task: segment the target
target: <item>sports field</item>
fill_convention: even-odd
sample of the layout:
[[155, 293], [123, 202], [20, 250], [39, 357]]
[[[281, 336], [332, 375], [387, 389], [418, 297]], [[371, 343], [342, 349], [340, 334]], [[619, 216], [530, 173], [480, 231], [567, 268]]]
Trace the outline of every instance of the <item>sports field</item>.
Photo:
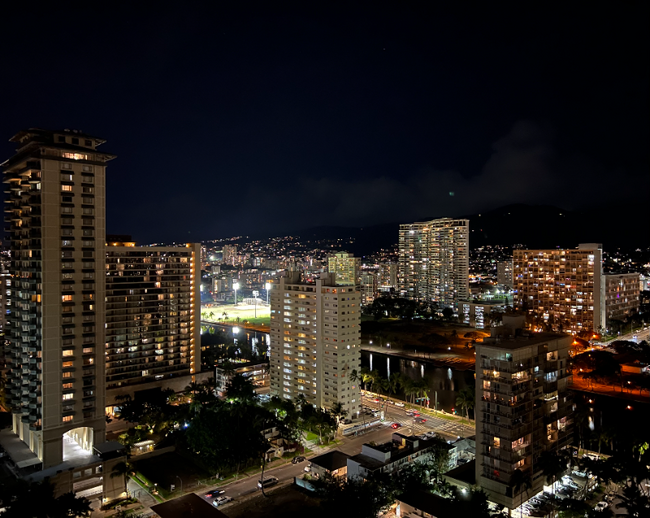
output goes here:
[[269, 325], [270, 321], [270, 307], [265, 305], [257, 305], [257, 307], [250, 305], [245, 305], [240, 303], [236, 306], [231, 304], [225, 305], [202, 305], [201, 312], [201, 319], [205, 321], [216, 322], [241, 323], [248, 322], [252, 324], [262, 324]]

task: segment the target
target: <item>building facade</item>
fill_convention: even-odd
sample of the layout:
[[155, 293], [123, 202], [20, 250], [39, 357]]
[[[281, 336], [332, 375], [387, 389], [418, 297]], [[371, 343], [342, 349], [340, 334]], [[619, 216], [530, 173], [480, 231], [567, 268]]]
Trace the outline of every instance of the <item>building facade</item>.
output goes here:
[[551, 324], [553, 328], [576, 333], [583, 331], [598, 331], [605, 323], [605, 307], [602, 265], [602, 246], [595, 244], [582, 244], [576, 249], [526, 250], [514, 250], [513, 262], [514, 306], [537, 317], [539, 326], [543, 321]]
[[[540, 491], [546, 482], [539, 459], [543, 451], [560, 451], [571, 444], [573, 429], [573, 401], [568, 389], [570, 375], [567, 370], [569, 351], [572, 340], [569, 335], [548, 333], [529, 334], [523, 330], [524, 317], [504, 317], [504, 326], [492, 329], [492, 336], [476, 344], [476, 483], [487, 492], [490, 500], [512, 510], [520, 505], [522, 492], [525, 500]], [[513, 477], [515, 470], [520, 470], [525, 477], [530, 477], [531, 486], [527, 491], [523, 486], [516, 489]]]
[[3, 163], [4, 181], [7, 185], [6, 210], [10, 224], [12, 260], [10, 270], [13, 281], [8, 298], [10, 311], [9, 319], [10, 361], [7, 388], [7, 400], [13, 411], [13, 430], [41, 460], [45, 468], [62, 462], [64, 433], [81, 428], [92, 445], [95, 437], [102, 441], [105, 434], [104, 401], [104, 361], [100, 345], [104, 340], [104, 285], [103, 281], [105, 225], [104, 189], [106, 163], [115, 156], [96, 149], [105, 141], [81, 133], [28, 130], [20, 132], [10, 140], [19, 146], [16, 155]]
[[497, 264], [497, 284], [512, 289], [513, 287], [513, 265], [512, 261], [499, 261]]
[[106, 246], [106, 336], [105, 343], [107, 402], [110, 406], [117, 395], [132, 394], [134, 390], [141, 390], [151, 383], [187, 376], [187, 385], [191, 381], [190, 377], [201, 371], [200, 354], [200, 267], [201, 249], [199, 244], [194, 243], [183, 246], [160, 247], [138, 246], [128, 242]]
[[432, 301], [451, 308], [460, 300], [466, 300], [469, 296], [469, 220], [459, 219], [443, 218], [431, 221], [400, 225], [399, 236], [399, 293], [403, 297], [420, 301]]
[[76, 131], [53, 131], [30, 129], [19, 132], [10, 140], [18, 145], [16, 154], [2, 164], [6, 189], [5, 210], [11, 245], [10, 284], [7, 302], [8, 371], [5, 398], [13, 414], [12, 432], [3, 433], [0, 440], [14, 463], [17, 475], [40, 481], [47, 476], [55, 486], [55, 495], [70, 491], [87, 496], [100, 495], [104, 501], [126, 495], [124, 476], [109, 479], [96, 474], [123, 460], [122, 445], [105, 442], [105, 367], [103, 347], [105, 328], [105, 184], [106, 164], [115, 156], [99, 149], [104, 140]]
[[336, 274], [336, 283], [339, 285], [357, 285], [359, 281], [360, 258], [354, 256], [347, 252], [339, 252], [328, 258], [328, 272]]
[[358, 384], [350, 381], [351, 370], [360, 371], [360, 309], [361, 297], [358, 288], [351, 286], [337, 286], [333, 274], [325, 274], [313, 284], [302, 283], [298, 272], [290, 271], [271, 290], [270, 358], [271, 394], [294, 401], [302, 393], [308, 402], [318, 407], [329, 409], [335, 402], [340, 402], [350, 415], [360, 411], [360, 392]]
[[462, 301], [458, 303], [458, 310], [460, 321], [464, 324], [468, 325], [477, 329], [483, 329], [490, 326], [490, 318], [489, 316], [492, 311], [504, 312], [506, 303], [502, 301]]
[[257, 392], [267, 389], [270, 385], [270, 378], [268, 370], [268, 366], [267, 362], [255, 363], [248, 361], [242, 361], [237, 363], [227, 362], [230, 365], [220, 364], [215, 367], [215, 391], [219, 397], [225, 397], [228, 385], [234, 376], [239, 374], [250, 380]]
[[611, 320], [619, 320], [623, 321], [634, 314], [638, 313], [640, 306], [640, 277], [638, 273], [628, 273], [626, 274], [612, 274], [604, 275], [606, 316], [607, 322]]
[[364, 305], [368, 305], [372, 304], [377, 295], [378, 290], [377, 281], [378, 274], [376, 271], [366, 270], [360, 275], [360, 281], [361, 303]]

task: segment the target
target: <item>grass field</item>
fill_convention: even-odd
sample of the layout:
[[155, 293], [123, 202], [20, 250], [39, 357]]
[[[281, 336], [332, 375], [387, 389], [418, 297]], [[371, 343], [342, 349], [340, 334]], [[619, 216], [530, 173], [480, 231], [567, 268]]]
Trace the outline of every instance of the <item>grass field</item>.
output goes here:
[[[226, 322], [230, 323], [237, 322], [237, 318], [242, 323], [247, 321], [252, 324], [260, 324], [269, 325], [270, 321], [270, 307], [265, 305], [260, 305], [256, 306], [239, 304], [236, 306], [230, 304], [228, 305], [203, 305], [201, 311], [202, 320], [206, 320], [214, 322]], [[224, 317], [224, 312], [227, 315]]]

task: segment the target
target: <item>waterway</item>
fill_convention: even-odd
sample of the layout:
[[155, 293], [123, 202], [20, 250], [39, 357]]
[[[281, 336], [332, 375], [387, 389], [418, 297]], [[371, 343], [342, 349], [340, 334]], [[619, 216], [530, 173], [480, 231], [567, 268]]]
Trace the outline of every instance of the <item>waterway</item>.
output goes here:
[[[474, 370], [458, 370], [448, 367], [441, 367], [425, 360], [411, 360], [375, 352], [361, 351], [361, 366], [380, 373], [383, 378], [387, 378], [393, 373], [398, 372], [414, 380], [427, 379], [429, 390], [430, 405], [432, 409], [437, 398], [438, 410], [451, 412], [455, 409], [458, 392], [469, 386], [474, 386], [475, 380]], [[401, 389], [395, 396], [401, 399], [405, 399], [405, 395]], [[473, 417], [472, 412], [469, 417]]]
[[245, 340], [251, 347], [255, 347], [260, 355], [264, 349], [257, 349], [258, 345], [266, 344], [267, 347], [270, 347], [270, 337], [269, 333], [246, 329], [246, 328], [234, 326], [226, 326], [214, 324], [202, 324], [202, 327], [213, 327], [217, 330], [222, 332], [225, 334], [231, 334], [236, 341], [240, 341]]

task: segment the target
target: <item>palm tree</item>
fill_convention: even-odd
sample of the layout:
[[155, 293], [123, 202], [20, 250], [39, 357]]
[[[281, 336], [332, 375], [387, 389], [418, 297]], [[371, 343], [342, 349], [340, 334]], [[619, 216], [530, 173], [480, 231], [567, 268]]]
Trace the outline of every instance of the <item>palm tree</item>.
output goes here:
[[388, 393], [391, 395], [395, 395], [399, 389], [402, 385], [402, 375], [399, 373], [392, 373], [388, 379]]
[[295, 402], [295, 404], [301, 411], [304, 406], [308, 405], [308, 402], [305, 395], [301, 393], [296, 397]]
[[192, 395], [190, 396], [194, 397], [201, 389], [200, 383], [192, 382], [187, 385], [185, 389], [185, 394], [188, 396]]
[[364, 390], [367, 390], [367, 384], [372, 378], [370, 370], [366, 367], [362, 367], [358, 373], [357, 376], [360, 383], [363, 383], [363, 386]]
[[126, 462], [119, 462], [113, 466], [113, 469], [110, 475], [110, 479], [115, 478], [122, 476], [128, 478], [131, 470], [131, 466]]
[[[415, 392], [416, 395], [423, 399], [428, 397], [428, 393], [429, 387], [428, 382], [426, 378], [422, 378], [414, 382]], [[425, 405], [420, 405], [423, 406]]]
[[402, 387], [406, 397], [409, 402], [412, 402], [414, 396], [417, 392], [417, 387], [412, 379], [407, 377], [403, 377], [402, 382]]
[[562, 475], [566, 471], [568, 460], [563, 451], [560, 453], [552, 451], [542, 452], [538, 461], [542, 470], [543, 474], [546, 478], [546, 482], [552, 485], [553, 489], [553, 494], [555, 489], [554, 485], [557, 477]]
[[596, 434], [598, 441], [598, 458], [602, 457], [601, 456], [601, 448], [603, 443], [610, 443], [613, 439], [614, 434], [612, 430], [606, 429], [600, 429]]
[[473, 409], [475, 404], [475, 397], [474, 390], [470, 387], [466, 387], [458, 393], [456, 400], [456, 406], [461, 408], [465, 410], [467, 419], [469, 420], [469, 409]]
[[531, 487], [531, 480], [529, 474], [525, 474], [519, 469], [515, 469], [511, 478], [510, 484], [513, 488], [513, 493], [516, 494], [521, 488], [520, 509], [520, 518], [523, 516], [523, 508], [522, 510], [524, 492], [526, 492], [526, 497], [528, 489]]
[[330, 410], [331, 415], [336, 419], [336, 426], [338, 431], [342, 419], [344, 419], [348, 414], [348, 410], [343, 408], [342, 402], [336, 401], [332, 406]]

